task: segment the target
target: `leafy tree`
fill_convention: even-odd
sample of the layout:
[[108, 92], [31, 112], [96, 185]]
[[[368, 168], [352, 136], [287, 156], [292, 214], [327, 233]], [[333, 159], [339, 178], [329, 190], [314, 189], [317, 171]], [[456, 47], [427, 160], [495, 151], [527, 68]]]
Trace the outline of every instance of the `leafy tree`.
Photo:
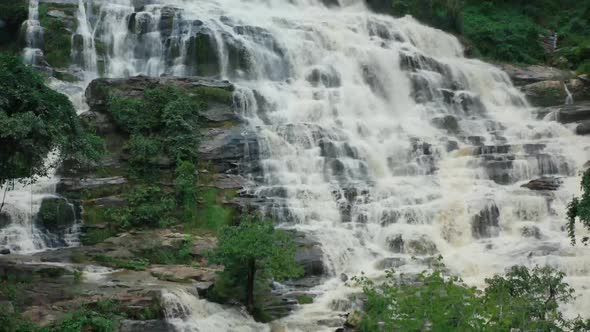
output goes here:
[[563, 280], [564, 274], [550, 267], [537, 267], [530, 269], [520, 266], [515, 266], [504, 276], [497, 275], [486, 280], [487, 286], [483, 292], [467, 286], [458, 277], [444, 276], [444, 266], [438, 262], [431, 271], [422, 272], [415, 279], [388, 271], [384, 282], [379, 284], [363, 276], [354, 278], [357, 283], [361, 285], [366, 299], [363, 309], [364, 313], [358, 327], [360, 331], [508, 331], [514, 328], [523, 331], [583, 331], [590, 323], [579, 318], [568, 320], [558, 311], [559, 305], [568, 303], [573, 300], [573, 289]]
[[364, 315], [359, 327], [359, 331], [422, 331], [426, 330], [437, 331], [465, 331], [480, 330], [484, 322], [480, 314], [481, 310], [481, 305], [479, 301], [479, 293], [476, 289], [465, 286], [458, 277], [444, 278], [441, 264], [437, 263], [433, 271], [425, 271], [419, 274], [414, 281], [404, 276], [396, 276], [393, 270], [388, 271], [385, 280], [382, 284], [377, 284], [364, 276], [352, 278], [362, 286], [363, 292], [367, 299], [363, 307]]
[[239, 294], [243, 294], [243, 298], [238, 295], [238, 299], [243, 301], [252, 314], [255, 310], [255, 287], [257, 283], [268, 283], [270, 279], [281, 280], [302, 275], [303, 269], [295, 262], [294, 257], [296, 247], [291, 236], [287, 232], [275, 229], [271, 221], [261, 219], [255, 216], [245, 216], [237, 226], [227, 226], [221, 229], [218, 236], [218, 246], [209, 256], [210, 262], [223, 265], [224, 269], [220, 274], [220, 284], [216, 285], [217, 291], [223, 296]]
[[564, 330], [570, 323], [566, 320], [558, 309], [559, 304], [569, 302], [574, 299], [574, 290], [568, 284], [563, 281], [565, 274], [550, 267], [536, 267], [529, 269], [523, 266], [513, 266], [505, 276], [495, 276], [486, 280], [487, 286], [483, 300], [486, 310], [486, 314], [490, 316], [487, 326], [492, 326], [497, 330], [508, 330], [515, 328], [525, 331], [555, 331]]
[[[0, 186], [14, 180], [33, 182], [35, 177], [47, 175], [48, 171], [64, 160], [69, 160], [73, 166], [94, 162], [100, 158], [102, 147], [102, 140], [86, 131], [82, 126], [71, 103], [65, 95], [52, 90], [45, 85], [42, 77], [15, 57], [0, 53]], [[48, 153], [59, 150], [59, 157], [52, 162], [47, 162]]]
[[[590, 229], [590, 170], [586, 170], [581, 181], [582, 197], [574, 197], [568, 205], [567, 214], [567, 226], [568, 234], [571, 240], [573, 246], [576, 244], [576, 217], [585, 228]], [[582, 238], [582, 242], [587, 245], [590, 240], [590, 237], [586, 236]]]

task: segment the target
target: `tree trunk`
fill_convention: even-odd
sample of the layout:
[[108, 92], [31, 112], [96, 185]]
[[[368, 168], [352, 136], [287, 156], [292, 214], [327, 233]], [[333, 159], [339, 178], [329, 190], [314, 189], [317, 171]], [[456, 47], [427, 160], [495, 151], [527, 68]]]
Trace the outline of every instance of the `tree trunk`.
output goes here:
[[248, 263], [248, 272], [246, 294], [246, 300], [247, 310], [251, 313], [253, 313], [255, 308], [254, 301], [254, 287], [256, 268], [255, 260], [254, 259], [250, 259]]

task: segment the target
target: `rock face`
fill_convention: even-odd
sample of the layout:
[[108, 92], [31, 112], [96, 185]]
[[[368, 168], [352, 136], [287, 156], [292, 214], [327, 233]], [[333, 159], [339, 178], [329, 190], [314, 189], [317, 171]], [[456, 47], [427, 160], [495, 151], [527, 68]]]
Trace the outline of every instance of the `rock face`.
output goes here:
[[574, 101], [578, 102], [590, 100], [590, 83], [584, 75], [577, 76], [572, 72], [552, 67], [548, 67], [535, 65], [523, 67], [505, 64], [501, 67], [510, 77], [514, 84], [520, 88], [533, 106], [543, 107], [560, 105], [564, 104], [568, 95], [566, 87]]
[[51, 197], [43, 199], [37, 218], [37, 222], [45, 228], [55, 233], [56, 232], [62, 231], [70, 227], [75, 223], [76, 219], [75, 209], [73, 205], [67, 201], [67, 199], [60, 197]]
[[509, 64], [501, 65], [501, 69], [505, 71], [516, 85], [523, 85], [545, 81], [559, 81], [568, 80], [574, 77], [574, 73], [570, 71], [561, 70], [557, 68], [535, 65], [521, 67]]
[[522, 185], [522, 187], [530, 189], [530, 190], [543, 191], [547, 190], [552, 191], [556, 190], [561, 186], [562, 182], [559, 178], [551, 177], [541, 177], [543, 178], [536, 179]]
[[492, 205], [485, 208], [472, 218], [472, 233], [473, 237], [477, 239], [482, 238], [486, 238], [498, 236], [499, 232], [499, 221], [500, 211], [496, 205]]

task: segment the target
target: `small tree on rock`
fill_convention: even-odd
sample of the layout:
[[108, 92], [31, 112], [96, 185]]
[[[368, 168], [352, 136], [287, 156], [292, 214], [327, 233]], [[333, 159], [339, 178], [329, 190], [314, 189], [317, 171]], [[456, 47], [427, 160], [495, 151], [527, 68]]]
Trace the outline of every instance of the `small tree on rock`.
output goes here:
[[301, 276], [304, 270], [296, 263], [294, 258], [296, 247], [291, 236], [288, 232], [276, 229], [271, 221], [262, 219], [256, 216], [245, 216], [238, 226], [226, 226], [220, 230], [218, 238], [218, 247], [210, 253], [209, 259], [213, 263], [223, 265], [224, 269], [220, 274], [216, 292], [223, 296], [242, 294], [244, 296], [237, 295], [238, 299], [245, 303], [250, 313], [254, 313], [256, 284], [273, 280], [281, 280]]
[[[580, 222], [585, 228], [590, 229], [590, 169], [585, 171], [581, 182], [582, 196], [580, 197], [574, 197], [568, 206], [567, 215], [568, 222], [567, 227], [568, 233], [573, 246], [576, 242], [576, 218], [578, 218]], [[590, 237], [586, 236], [582, 238], [582, 242], [587, 245], [590, 240]]]

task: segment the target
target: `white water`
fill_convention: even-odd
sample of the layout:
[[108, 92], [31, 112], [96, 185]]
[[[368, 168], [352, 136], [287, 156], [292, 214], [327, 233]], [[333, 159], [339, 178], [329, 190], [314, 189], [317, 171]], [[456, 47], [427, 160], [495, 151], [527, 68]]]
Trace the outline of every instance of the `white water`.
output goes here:
[[178, 288], [163, 291], [162, 298], [163, 305], [165, 309], [165, 315], [168, 322], [173, 325], [177, 332], [212, 331], [241, 332], [267, 332], [271, 330], [268, 327], [262, 324], [254, 322], [247, 312], [232, 308], [225, 308], [221, 305], [212, 303], [198, 298], [198, 295], [189, 293], [186, 289]]
[[571, 93], [565, 81], [563, 84], [564, 85], [564, 89], [566, 94], [566, 98], [565, 103], [566, 105], [570, 105], [574, 103], [573, 95]]
[[39, 4], [39, 0], [29, 0], [28, 19], [23, 24], [23, 29], [25, 33], [25, 46], [23, 50], [23, 61], [28, 64], [36, 65], [43, 56], [42, 48], [43, 38], [43, 30], [39, 21], [39, 13], [38, 8]]
[[[93, 36], [105, 46], [106, 52], [95, 57], [104, 63], [104, 76], [205, 74], [232, 80], [239, 87], [235, 97], [242, 113], [259, 135], [263, 177], [252, 192], [275, 199], [269, 210], [284, 226], [306, 232], [321, 241], [330, 275], [321, 285], [309, 291], [319, 297], [281, 322], [291, 331], [332, 330], [341, 323], [338, 315], [344, 311], [338, 304], [352, 292], [339, 278], [340, 274], [355, 275], [363, 271], [370, 276], [381, 276], [384, 260], [405, 259], [400, 271], [418, 271], [425, 266], [409, 257], [414, 255], [423, 258], [441, 253], [447, 266], [471, 284], [483, 286], [483, 279], [518, 263], [530, 266], [549, 264], [564, 271], [580, 297], [566, 310], [569, 314], [590, 312], [590, 248], [571, 247], [563, 228], [565, 205], [578, 190], [579, 172], [589, 156], [590, 139], [577, 136], [556, 122], [537, 121], [521, 93], [514, 88], [506, 74], [489, 64], [463, 58], [461, 46], [453, 36], [421, 25], [409, 17], [397, 19], [369, 13], [360, 0], [341, 1], [342, 8], [325, 8], [318, 0], [268, 1], [225, 0], [211, 1], [162, 0], [163, 4], [176, 6], [177, 10], [149, 4], [127, 27], [134, 9], [130, 0], [95, 1], [100, 8], [93, 21], [88, 12], [84, 21], [96, 23], [79, 33]], [[249, 322], [242, 314], [217, 307], [211, 312], [201, 308], [205, 303], [194, 296], [170, 292], [168, 306], [171, 312], [168, 318], [188, 331], [227, 331]], [[538, 193], [519, 186], [544, 175], [561, 177], [564, 183], [557, 192]], [[203, 36], [214, 47], [217, 61], [196, 57], [194, 36]], [[96, 52], [94, 43], [88, 43], [84, 52]], [[446, 123], [447, 131], [432, 123]], [[458, 149], [447, 149], [451, 142], [456, 142]], [[537, 237], [523, 235], [523, 228]], [[403, 245], [394, 240], [401, 235]]]

